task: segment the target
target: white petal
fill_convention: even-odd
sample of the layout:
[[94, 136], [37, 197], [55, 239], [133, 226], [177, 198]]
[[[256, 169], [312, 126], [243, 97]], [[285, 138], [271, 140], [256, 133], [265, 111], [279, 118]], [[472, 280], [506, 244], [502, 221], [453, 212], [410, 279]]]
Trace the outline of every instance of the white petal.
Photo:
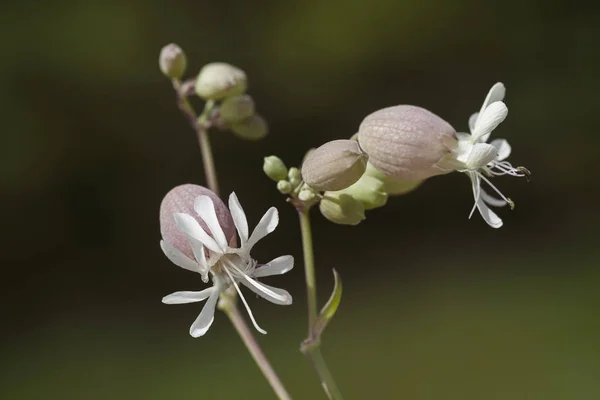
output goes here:
[[210, 197], [202, 195], [197, 197], [194, 204], [194, 209], [199, 216], [207, 225], [214, 239], [223, 250], [227, 248], [227, 240], [217, 217], [213, 202]]
[[229, 208], [235, 225], [237, 230], [240, 237], [240, 247], [246, 243], [248, 239], [248, 225], [246, 216], [235, 193], [236, 192], [232, 192], [229, 198]]
[[205, 249], [201, 242], [197, 239], [188, 235], [188, 240], [191, 245], [194, 255], [199, 267], [199, 271], [202, 275], [202, 279], [205, 283], [209, 281], [208, 280], [209, 266], [206, 259]]
[[481, 197], [484, 202], [489, 205], [495, 207], [502, 207], [508, 204], [505, 200], [496, 198], [490, 195], [482, 189], [481, 190]]
[[488, 135], [507, 117], [508, 110], [504, 102], [498, 101], [489, 105], [480, 115], [475, 125], [475, 128], [472, 133], [472, 140], [475, 141], [482, 139], [482, 137]]
[[481, 196], [481, 181], [479, 175], [475, 172], [467, 172], [468, 175], [471, 181], [473, 194], [474, 198], [474, 203], [468, 218], [470, 219], [472, 216], [474, 212], [477, 207], [477, 204]]
[[261, 239], [273, 231], [277, 227], [279, 219], [278, 216], [278, 212], [275, 207], [271, 207], [264, 215], [252, 233], [244, 249], [249, 252], [254, 245]]
[[180, 230], [188, 235], [197, 239], [205, 246], [211, 250], [218, 253], [222, 253], [223, 251], [211, 236], [207, 233], [202, 228], [198, 222], [191, 216], [187, 214], [181, 213], [175, 213], [174, 216], [176, 225]]
[[217, 302], [220, 294], [220, 290], [216, 287], [215, 287], [209, 297], [201, 312], [197, 318], [193, 323], [190, 328], [190, 335], [195, 338], [202, 336], [207, 332], [213, 322], [214, 318], [214, 314]]
[[239, 296], [242, 301], [251, 320], [256, 330], [263, 334], [267, 334], [267, 332], [259, 326], [256, 320], [253, 315], [252, 311], [239, 287], [231, 275], [230, 276], [232, 279], [233, 284], [239, 295]]
[[484, 143], [476, 143], [473, 147], [467, 159], [466, 164], [469, 169], [477, 169], [481, 168], [485, 166], [490, 162], [494, 160], [497, 156], [497, 149], [490, 144]]
[[205, 252], [204, 247], [200, 241], [194, 237], [188, 236], [188, 239], [195, 257], [198, 263], [201, 268], [207, 268], [207, 264]]
[[241, 281], [244, 285], [257, 294], [267, 300], [275, 304], [282, 305], [287, 305], [292, 304], [292, 296], [286, 291], [282, 289], [272, 287], [268, 285], [259, 282], [243, 274], [243, 278]]
[[475, 113], [470, 116], [468, 124], [469, 124], [469, 129], [471, 133], [474, 131], [476, 122], [478, 118], [479, 114], [478, 111], [477, 113]]
[[[263, 334], [264, 334], [268, 333], [258, 325], [248, 304], [239, 287], [231, 273], [227, 268], [223, 268], [231, 280], [239, 296], [243, 303], [252, 322], [255, 328], [258, 331]], [[237, 269], [237, 266], [236, 268], [234, 264], [234, 268]], [[245, 276], [244, 274], [241, 275]]]
[[502, 220], [492, 211], [489, 209], [481, 197], [477, 204], [477, 208], [478, 208], [481, 215], [485, 221], [488, 225], [494, 228], [500, 228], [503, 224]]
[[293, 267], [294, 262], [294, 258], [290, 255], [285, 255], [279, 257], [260, 267], [256, 269], [252, 275], [254, 277], [262, 277], [274, 275], [280, 275], [290, 271]]
[[504, 139], [494, 139], [490, 144], [497, 148], [498, 152], [498, 154], [496, 158], [497, 161], [501, 161], [504, 160], [510, 155], [511, 151], [511, 147], [508, 142]]
[[480, 113], [481, 113], [491, 104], [498, 101], [503, 101], [505, 96], [505, 92], [506, 92], [504, 84], [500, 82], [494, 84], [488, 93], [481, 108]]
[[184, 304], [203, 301], [211, 295], [215, 288], [211, 287], [200, 291], [183, 291], [175, 292], [162, 298], [162, 302], [165, 304]]
[[189, 258], [169, 243], [161, 239], [160, 244], [161, 248], [166, 256], [168, 257], [171, 262], [180, 267], [188, 270], [194, 272], [199, 272], [200, 269], [198, 264]]

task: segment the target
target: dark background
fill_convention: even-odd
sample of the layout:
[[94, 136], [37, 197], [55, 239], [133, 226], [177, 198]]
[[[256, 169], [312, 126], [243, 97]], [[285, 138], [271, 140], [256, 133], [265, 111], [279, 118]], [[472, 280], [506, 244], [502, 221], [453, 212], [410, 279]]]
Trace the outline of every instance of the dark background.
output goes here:
[[176, 184], [205, 182], [195, 136], [177, 109], [170, 84], [157, 69], [158, 51], [168, 42], [178, 42], [188, 53], [190, 77], [210, 61], [226, 61], [245, 69], [260, 113], [270, 122], [271, 134], [261, 142], [243, 142], [228, 133], [214, 133], [213, 144], [223, 194], [236, 190], [253, 227], [267, 207], [278, 206], [282, 218], [278, 230], [256, 248], [255, 258], [265, 261], [283, 253], [296, 255], [297, 267], [286, 276], [269, 280], [275, 286], [288, 288], [296, 301], [291, 307], [278, 307], [248, 296], [260, 324], [270, 332], [259, 340], [295, 399], [324, 398], [316, 379], [297, 349], [305, 334], [305, 300], [296, 214], [261, 171], [262, 157], [275, 153], [289, 165], [298, 165], [306, 149], [354, 134], [362, 118], [374, 110], [399, 103], [427, 107], [463, 131], [495, 81], [506, 83], [509, 116], [492, 135], [510, 140], [513, 165], [526, 165], [533, 173], [533, 182], [499, 177], [494, 182], [518, 204], [514, 211], [498, 210], [506, 225], [496, 231], [477, 217], [466, 219], [473, 201], [469, 181], [459, 173], [433, 178], [412, 194], [390, 200], [387, 207], [369, 212], [366, 221], [355, 227], [336, 226], [313, 213], [319, 285], [322, 302], [332, 287], [331, 267], [341, 272], [345, 291], [340, 311], [324, 335], [323, 351], [347, 399], [595, 399], [600, 397], [600, 281], [598, 239], [598, 138], [600, 14], [598, 8], [572, 1], [350, 1], [346, 0], [178, 2], [68, 1], [59, 2], [4, 2], [0, 9], [2, 56], [0, 63], [2, 254], [2, 305], [0, 397], [8, 399], [68, 399], [275, 398], [225, 317], [219, 313], [207, 336], [192, 340], [187, 331], [202, 305], [165, 306], [160, 297], [173, 291], [204, 287], [199, 278], [170, 264], [159, 248], [158, 208], [163, 195]]

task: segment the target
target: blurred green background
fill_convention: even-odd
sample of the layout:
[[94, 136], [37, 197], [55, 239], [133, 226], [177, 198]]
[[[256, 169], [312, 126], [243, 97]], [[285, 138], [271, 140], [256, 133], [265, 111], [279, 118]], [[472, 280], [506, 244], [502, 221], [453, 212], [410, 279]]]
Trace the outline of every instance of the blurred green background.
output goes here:
[[313, 213], [319, 286], [322, 302], [332, 287], [331, 267], [341, 272], [345, 291], [339, 313], [324, 335], [323, 351], [347, 399], [600, 399], [600, 249], [597, 164], [600, 135], [598, 131], [600, 11], [597, 3], [531, 0], [483, 1], [385, 0], [168, 2], [68, 0], [61, 2], [4, 2], [0, 8], [2, 59], [0, 63], [2, 254], [2, 311], [0, 399], [255, 399], [275, 398], [223, 314], [203, 339], [192, 339], [187, 332], [201, 305], [165, 306], [159, 300], [171, 291], [203, 288], [199, 278], [170, 264], [159, 248], [158, 208], [163, 195], [178, 183], [204, 183], [195, 136], [175, 106], [171, 84], [158, 72], [157, 59], [161, 46], [176, 41], [187, 51], [191, 75], [207, 62], [226, 61], [243, 68], [250, 78], [250, 92], [272, 128], [264, 142], [243, 142], [224, 132], [212, 136], [223, 193], [237, 192], [253, 226], [269, 206], [276, 205], [282, 215], [279, 229], [257, 247], [256, 258], [264, 261], [285, 253], [297, 256], [297, 267], [287, 276], [268, 280], [275, 286], [288, 288], [295, 298], [294, 306], [278, 307], [248, 296], [258, 321], [270, 333], [259, 340], [295, 399], [324, 399], [314, 374], [297, 349], [306, 329], [300, 240], [295, 213], [261, 171], [262, 157], [276, 153], [290, 165], [298, 165], [306, 149], [353, 134], [364, 116], [387, 105], [414, 104], [430, 109], [462, 131], [494, 82], [506, 84], [509, 116], [493, 135], [507, 138], [513, 146], [512, 163], [532, 169], [533, 181], [497, 178], [496, 184], [518, 204], [514, 211], [499, 210], [506, 226], [492, 230], [477, 216], [467, 219], [473, 201], [468, 180], [460, 174], [435, 177], [409, 196], [395, 198], [356, 227], [335, 226]]

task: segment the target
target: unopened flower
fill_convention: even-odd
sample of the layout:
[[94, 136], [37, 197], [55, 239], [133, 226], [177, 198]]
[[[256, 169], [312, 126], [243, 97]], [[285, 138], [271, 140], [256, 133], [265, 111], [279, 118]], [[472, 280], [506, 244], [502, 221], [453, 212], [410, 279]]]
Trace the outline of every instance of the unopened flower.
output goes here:
[[[259, 265], [250, 255], [251, 248], [261, 239], [273, 231], [278, 223], [278, 211], [273, 207], [268, 210], [250, 236], [245, 214], [235, 194], [229, 196], [229, 211], [219, 198], [207, 189], [192, 185], [186, 185], [174, 189], [168, 193], [161, 205], [161, 231], [163, 238], [160, 243], [164, 253], [173, 263], [183, 268], [200, 274], [203, 282], [207, 283], [211, 277], [213, 286], [201, 291], [185, 291], [173, 293], [163, 298], [164, 304], [183, 304], [207, 300], [201, 312], [190, 328], [190, 336], [197, 337], [204, 335], [212, 324], [216, 305], [222, 292], [233, 285], [240, 296], [256, 329], [262, 333], [267, 333], [259, 327], [239, 287], [239, 282], [262, 297], [276, 304], [287, 305], [292, 304], [292, 297], [287, 291], [260, 283], [257, 278], [286, 273], [293, 268], [293, 257], [288, 255], [279, 257], [263, 265]], [[230, 232], [229, 221], [233, 221], [239, 236], [240, 246], [236, 247], [235, 233]], [[189, 193], [200, 192], [193, 202], [193, 212], [190, 212]], [[168, 221], [169, 214], [173, 223]], [[185, 242], [180, 239], [183, 235]], [[176, 230], [172, 229], [174, 223]]]
[[286, 180], [281, 180], [277, 182], [277, 188], [280, 193], [284, 194], [288, 194], [292, 192], [294, 188], [290, 182]]
[[226, 98], [221, 104], [219, 108], [219, 115], [222, 121], [226, 123], [238, 123], [252, 116], [255, 111], [255, 103], [251, 96], [245, 94]]
[[304, 184], [300, 191], [299, 192], [298, 197], [301, 201], [306, 203], [311, 202], [317, 198], [316, 194], [313, 189]]
[[273, 155], [264, 158], [263, 166], [263, 170], [268, 177], [274, 181], [278, 181], [286, 179], [288, 176], [288, 170], [284, 162], [278, 157]]
[[159, 57], [159, 68], [164, 75], [170, 78], [178, 79], [184, 74], [187, 64], [187, 59], [185, 54], [181, 48], [177, 44], [171, 43], [171, 44], [164, 46], [161, 50]]
[[303, 163], [301, 173], [302, 177], [307, 184], [314, 189], [320, 191], [335, 191], [343, 189], [355, 183], [363, 174], [365, 170], [368, 157], [366, 153], [362, 150], [357, 142], [352, 140], [336, 140], [326, 143], [308, 154]]
[[368, 210], [384, 206], [387, 203], [388, 195], [386, 191], [384, 182], [377, 178], [364, 174], [359, 180], [347, 188], [335, 193], [339, 193], [348, 194], [358, 201], [363, 205], [365, 210]]
[[325, 192], [324, 195], [319, 204], [319, 209], [323, 216], [333, 223], [345, 225], [356, 225], [365, 219], [365, 209], [361, 202], [356, 199], [352, 196], [348, 194], [340, 192]]
[[449, 173], [452, 169], [440, 167], [439, 162], [452, 150], [446, 142], [449, 139], [455, 141], [456, 133], [453, 127], [441, 118], [427, 110], [420, 107], [408, 105], [399, 105], [378, 110], [367, 116], [362, 122], [359, 128], [358, 139], [361, 147], [369, 156], [369, 162], [386, 175], [396, 179], [409, 180], [421, 180], [432, 176]]
[[291, 167], [288, 172], [288, 177], [289, 181], [295, 189], [298, 185], [299, 185], [302, 179], [301, 173], [299, 169], [295, 167]]
[[247, 85], [247, 80], [245, 72], [238, 68], [226, 63], [220, 62], [214, 62], [206, 65], [202, 68], [197, 78], [195, 86], [196, 93], [202, 98], [208, 100], [220, 100], [228, 97], [242, 94], [246, 91]]
[[[508, 204], [514, 209], [514, 203], [497, 189], [488, 178], [503, 175], [522, 177], [529, 175], [529, 171], [523, 167], [514, 167], [506, 160], [511, 152], [511, 147], [505, 139], [496, 139], [488, 144], [488, 140], [492, 131], [506, 118], [508, 111], [503, 101], [505, 94], [505, 86], [501, 83], [496, 83], [490, 90], [479, 112], [472, 115], [469, 120], [470, 134], [464, 133], [457, 133], [458, 142], [453, 145], [453, 152], [440, 164], [447, 168], [453, 168], [458, 171], [466, 173], [471, 180], [475, 203], [469, 217], [471, 217], [476, 207], [484, 219], [491, 227], [498, 228], [502, 226], [503, 222], [488, 206], [502, 207]], [[486, 182], [500, 197], [500, 199], [493, 197], [481, 188], [482, 181]]]
[[244, 120], [237, 123], [231, 125], [231, 129], [234, 134], [238, 137], [242, 139], [249, 140], [259, 140], [265, 137], [268, 133], [268, 125], [265, 119], [258, 114], [255, 114], [250, 117]]

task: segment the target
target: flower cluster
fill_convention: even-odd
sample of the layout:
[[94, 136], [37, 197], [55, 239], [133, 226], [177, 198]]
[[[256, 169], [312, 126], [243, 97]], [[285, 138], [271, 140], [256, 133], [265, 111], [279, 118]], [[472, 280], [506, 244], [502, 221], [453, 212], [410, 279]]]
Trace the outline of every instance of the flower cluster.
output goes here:
[[[353, 137], [331, 141], [308, 151], [299, 167], [288, 168], [278, 156], [264, 157], [263, 171], [299, 212], [307, 287], [309, 332], [300, 349], [312, 362], [328, 397], [337, 399], [342, 397], [318, 350], [322, 333], [338, 309], [343, 289], [338, 273], [334, 270], [334, 289], [325, 306], [318, 312], [310, 213], [311, 207], [316, 206], [324, 217], [337, 224], [356, 225], [365, 219], [365, 211], [385, 207], [390, 196], [407, 194], [421, 185], [426, 179], [456, 171], [466, 174], [471, 181], [474, 203], [469, 219], [477, 209], [489, 227], [498, 228], [504, 223], [489, 207], [515, 206], [491, 181], [493, 177], [505, 175], [528, 177], [531, 173], [524, 167], [514, 167], [507, 161], [512, 149], [505, 139], [496, 139], [488, 143], [491, 134], [507, 116], [508, 110], [504, 102], [505, 86], [497, 82], [489, 92], [479, 112], [469, 118], [469, 133], [457, 132], [449, 123], [430, 111], [413, 105], [398, 105], [381, 109], [365, 116]], [[264, 277], [283, 274], [293, 269], [294, 259], [289, 255], [280, 256], [265, 264], [259, 264], [251, 255], [254, 244], [275, 230], [279, 221], [277, 208], [269, 208], [250, 235], [246, 215], [235, 193], [230, 194], [227, 207], [217, 194], [218, 187], [208, 133], [209, 128], [227, 129], [243, 139], [256, 140], [267, 135], [267, 123], [255, 111], [254, 99], [245, 93], [248, 85], [245, 72], [227, 63], [209, 63], [202, 68], [195, 79], [181, 81], [187, 67], [187, 57], [179, 46], [172, 44], [162, 48], [158, 67], [171, 81], [177, 92], [178, 105], [197, 133], [203, 156], [206, 176], [212, 191], [201, 186], [188, 184], [175, 187], [164, 197], [160, 208], [161, 248], [167, 258], [177, 266], [200, 275], [201, 281], [212, 286], [199, 291], [177, 291], [162, 298], [164, 304], [183, 304], [207, 301], [188, 331], [195, 338], [205, 335], [213, 323], [216, 307], [226, 311], [276, 393], [283, 399], [290, 398], [235, 308], [234, 299], [238, 294], [256, 330], [267, 334], [258, 324], [241, 289], [242, 285], [259, 296], [277, 305], [291, 305], [292, 297], [286, 290], [270, 286], [259, 280]], [[195, 94], [206, 102], [203, 112], [198, 116], [187, 98]], [[492, 196], [481, 187], [486, 184], [496, 193]]]
[[[308, 152], [301, 168], [289, 168], [276, 156], [266, 157], [263, 168], [266, 174], [277, 183], [278, 190], [300, 209], [318, 204], [322, 214], [333, 223], [355, 225], [365, 219], [365, 211], [384, 206], [390, 195], [405, 194], [416, 188], [427, 178], [456, 171], [464, 173], [470, 178], [475, 202], [469, 217], [477, 210], [489, 226], [499, 228], [504, 223], [489, 207], [515, 206], [512, 200], [501, 193], [491, 181], [492, 177], [504, 175], [527, 177], [530, 172], [523, 167], [514, 167], [507, 160], [512, 148], [505, 139], [488, 140], [491, 134], [507, 116], [508, 111], [504, 102], [505, 86], [498, 82], [490, 90], [479, 112], [472, 115], [469, 121], [470, 133], [456, 132], [452, 126], [438, 116], [420, 107], [403, 105], [385, 108], [368, 115], [361, 124], [356, 135], [348, 140], [334, 140]], [[183, 185], [172, 190], [161, 204], [161, 247], [169, 259], [178, 266], [200, 274], [205, 283], [212, 279], [213, 287], [197, 292], [177, 292], [163, 298], [163, 303], [176, 304], [208, 300], [189, 332], [194, 338], [203, 335], [211, 325], [219, 296], [232, 285], [238, 293], [256, 329], [265, 333], [257, 324], [240, 289], [239, 283], [275, 304], [288, 305], [293, 300], [287, 291], [263, 284], [256, 278], [285, 273], [293, 267], [292, 256], [282, 256], [260, 266], [249, 253], [256, 242], [274, 230], [278, 223], [277, 209], [270, 207], [250, 236], [245, 214], [234, 192], [229, 198], [229, 210], [213, 192], [199, 186]], [[224, 100], [222, 107], [242, 94], [246, 87], [244, 74], [229, 66], [220, 64], [205, 66], [196, 83], [200, 95], [213, 100]], [[482, 183], [487, 184], [499, 197], [495, 197], [482, 188]], [[179, 54], [170, 49], [169, 53], [173, 58]]]
[[[250, 253], [254, 245], [261, 239], [273, 231], [278, 226], [278, 211], [273, 207], [268, 210], [250, 235], [245, 214], [235, 194], [229, 196], [229, 211], [216, 195], [207, 189], [196, 185], [182, 185], [171, 190], [165, 197], [161, 205], [161, 231], [163, 238], [160, 243], [163, 252], [173, 263], [182, 268], [200, 274], [202, 281], [207, 284], [212, 279], [212, 287], [199, 291], [182, 291], [173, 293], [163, 298], [164, 304], [180, 304], [207, 301], [201, 312], [190, 328], [190, 336], [197, 337], [204, 335], [213, 322], [215, 310], [220, 294], [232, 285], [236, 289], [254, 325], [259, 332], [266, 333], [256, 322], [248, 304], [239, 287], [240, 283], [260, 296], [273, 303], [281, 305], [288, 305], [292, 303], [292, 297], [287, 291], [264, 284], [256, 278], [284, 274], [293, 268], [293, 257], [288, 255], [279, 257], [265, 264], [259, 264], [252, 258]], [[232, 222], [239, 237], [240, 245], [236, 246], [237, 239], [232, 228]]]
[[253, 98], [245, 93], [247, 89], [247, 78], [244, 71], [227, 63], [217, 62], [207, 64], [202, 68], [195, 81], [195, 93], [207, 102], [211, 107], [207, 116], [211, 124], [221, 129], [229, 129], [238, 137], [248, 140], [259, 140], [266, 136], [268, 132], [267, 122], [255, 111], [255, 104]]
[[[487, 224], [494, 228], [502, 227], [502, 220], [489, 208], [509, 205], [514, 209], [514, 203], [497, 189], [490, 179], [496, 176], [505, 175], [528, 178], [529, 172], [525, 167], [513, 167], [507, 159], [512, 149], [505, 139], [496, 139], [487, 144], [491, 133], [507, 116], [508, 111], [504, 102], [505, 88], [502, 83], [497, 83], [490, 90], [479, 112], [472, 115], [469, 120], [470, 134], [457, 132], [449, 123], [426, 109], [410, 105], [393, 106], [376, 111], [364, 118], [356, 135], [358, 148], [350, 150], [349, 140], [336, 140], [325, 144], [314, 151], [313, 156], [308, 156], [302, 167], [302, 177], [307, 186], [319, 192], [320, 209], [324, 216], [336, 223], [355, 225], [365, 218], [364, 211], [385, 205], [389, 195], [408, 193], [428, 178], [456, 171], [464, 173], [470, 178], [475, 201], [469, 219], [477, 208]], [[500, 197], [494, 197], [480, 187], [485, 183]]]
[[195, 79], [188, 80], [181, 85], [180, 81], [187, 68], [187, 59], [183, 50], [177, 45], [172, 43], [162, 48], [159, 58], [159, 66], [162, 73], [167, 77], [175, 81], [179, 96], [184, 98], [194, 94], [206, 101], [205, 109], [198, 122], [207, 128], [213, 126], [223, 130], [229, 130], [238, 137], [247, 140], [258, 140], [264, 138], [268, 132], [268, 125], [263, 117], [256, 113], [254, 99], [246, 93], [248, 82], [246, 72], [230, 64], [222, 62], [212, 62], [203, 66]]

